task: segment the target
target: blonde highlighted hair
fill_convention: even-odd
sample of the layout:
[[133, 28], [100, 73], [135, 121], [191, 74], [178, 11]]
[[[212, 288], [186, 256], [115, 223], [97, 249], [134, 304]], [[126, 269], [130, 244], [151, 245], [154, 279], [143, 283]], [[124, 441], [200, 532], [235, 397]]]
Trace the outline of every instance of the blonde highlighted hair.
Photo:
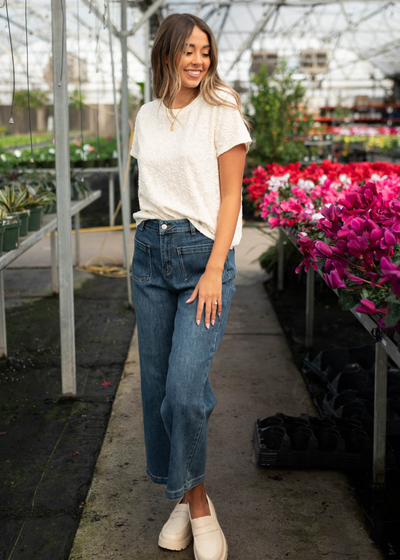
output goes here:
[[[175, 13], [166, 17], [160, 26], [155, 37], [151, 54], [151, 63], [153, 78], [153, 96], [158, 99], [168, 107], [171, 115], [173, 117], [172, 109], [174, 100], [181, 87], [180, 69], [183, 59], [189, 48], [190, 38], [186, 44], [187, 36], [191, 37], [195, 25], [207, 34], [210, 46], [210, 65], [206, 74], [196, 89], [202, 94], [205, 101], [211, 105], [222, 105], [234, 108], [238, 110], [248, 130], [251, 128], [250, 119], [242, 114], [242, 104], [238, 93], [221, 79], [217, 71], [218, 59], [218, 50], [216, 40], [210, 27], [200, 18], [194, 15], [186, 13], [181, 14]], [[228, 90], [236, 100], [236, 105], [218, 96], [218, 91]], [[175, 62], [179, 53], [183, 53], [179, 63], [178, 69]], [[170, 91], [170, 82], [172, 85]]]

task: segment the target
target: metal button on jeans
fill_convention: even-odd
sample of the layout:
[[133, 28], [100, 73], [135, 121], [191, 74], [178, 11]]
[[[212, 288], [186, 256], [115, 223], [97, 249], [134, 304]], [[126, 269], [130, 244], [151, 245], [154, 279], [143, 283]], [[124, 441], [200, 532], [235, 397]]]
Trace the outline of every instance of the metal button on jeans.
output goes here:
[[162, 229], [166, 230], [164, 229], [167, 229], [168, 226], [166, 224], [162, 224], [161, 228], [162, 226]]

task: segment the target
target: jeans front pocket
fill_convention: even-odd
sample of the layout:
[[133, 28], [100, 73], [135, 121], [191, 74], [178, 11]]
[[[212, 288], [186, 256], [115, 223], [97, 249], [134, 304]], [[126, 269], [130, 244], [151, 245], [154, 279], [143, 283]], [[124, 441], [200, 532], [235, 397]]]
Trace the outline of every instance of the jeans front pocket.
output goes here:
[[[213, 246], [214, 242], [210, 242], [200, 243], [192, 245], [188, 245], [177, 247], [177, 251], [180, 264], [184, 280], [187, 284], [196, 285], [202, 275], [205, 271]], [[222, 278], [222, 283], [226, 282], [230, 279], [228, 259], [226, 259], [224, 266]]]
[[140, 282], [144, 282], [150, 279], [152, 270], [151, 265], [151, 250], [150, 245], [144, 243], [139, 240], [135, 236], [134, 243], [134, 252], [132, 264], [132, 277], [135, 281]]

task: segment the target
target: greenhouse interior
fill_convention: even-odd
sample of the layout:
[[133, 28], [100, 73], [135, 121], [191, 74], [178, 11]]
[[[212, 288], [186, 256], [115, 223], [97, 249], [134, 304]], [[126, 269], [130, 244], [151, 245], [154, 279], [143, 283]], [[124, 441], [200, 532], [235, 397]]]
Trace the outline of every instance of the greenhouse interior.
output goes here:
[[[400, 560], [400, 107], [400, 1], [330, 0], [154, 0], [0, 0], [0, 400], [0, 552], [4, 560], [161, 560], [165, 559], [230, 560]], [[212, 97], [225, 87], [235, 108]]]

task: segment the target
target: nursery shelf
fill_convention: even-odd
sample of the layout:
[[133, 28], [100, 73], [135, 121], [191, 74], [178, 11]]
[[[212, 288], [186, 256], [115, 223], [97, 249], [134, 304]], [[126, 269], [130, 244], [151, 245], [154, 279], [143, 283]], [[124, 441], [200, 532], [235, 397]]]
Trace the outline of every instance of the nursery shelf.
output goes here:
[[[115, 173], [118, 173], [118, 167], [90, 167], [88, 168], [72, 168], [71, 171], [79, 171], [79, 173], [104, 173], [108, 175], [108, 182], [109, 204], [109, 225], [112, 226], [113, 225], [112, 220], [115, 210]], [[32, 169], [26, 168], [28, 169], [23, 169], [24, 173], [55, 173], [55, 168], [42, 168]]]
[[[57, 228], [57, 214], [50, 214], [43, 217], [44, 224], [40, 230], [29, 233], [24, 240], [20, 242], [19, 247], [4, 254], [0, 258], [0, 357], [7, 356], [7, 340], [5, 310], [4, 293], [3, 270], [21, 255], [50, 233], [51, 237], [51, 258], [52, 280], [52, 288], [54, 293], [58, 293], [58, 279], [56, 249], [56, 239], [55, 232]], [[99, 190], [90, 193], [86, 198], [71, 203], [71, 218], [73, 215], [75, 222], [75, 235], [76, 263], [79, 264], [79, 246], [80, 212], [101, 196], [101, 191]]]
[[[398, 367], [400, 367], [400, 352], [397, 344], [382, 331], [372, 316], [358, 313], [355, 306], [351, 311], [352, 313], [375, 340], [374, 422], [373, 443], [373, 482], [377, 485], [385, 484], [386, 425], [387, 407], [387, 357], [389, 356]], [[315, 271], [311, 266], [307, 273], [306, 308], [306, 332], [305, 341], [307, 349], [312, 347], [314, 318], [314, 295]], [[279, 228], [278, 263], [278, 288], [283, 290], [283, 233], [298, 248], [294, 232], [283, 228]], [[323, 278], [323, 272], [318, 268], [319, 275]], [[332, 290], [337, 294], [337, 290]]]

